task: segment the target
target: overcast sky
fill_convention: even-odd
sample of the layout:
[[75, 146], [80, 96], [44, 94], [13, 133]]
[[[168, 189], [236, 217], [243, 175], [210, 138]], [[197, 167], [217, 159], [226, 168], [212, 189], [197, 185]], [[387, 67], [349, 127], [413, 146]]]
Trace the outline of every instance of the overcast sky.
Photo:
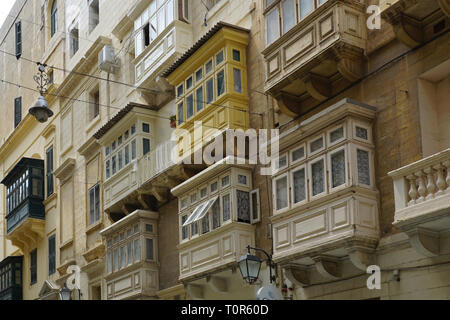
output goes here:
[[15, 1], [16, 0], [0, 0], [0, 26], [4, 24], [3, 23], [5, 20]]

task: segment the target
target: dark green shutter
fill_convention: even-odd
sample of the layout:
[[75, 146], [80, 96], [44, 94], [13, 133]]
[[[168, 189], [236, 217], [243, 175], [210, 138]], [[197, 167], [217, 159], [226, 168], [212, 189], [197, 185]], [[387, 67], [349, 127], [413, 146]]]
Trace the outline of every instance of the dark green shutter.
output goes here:
[[14, 108], [14, 127], [16, 128], [19, 124], [21, 122], [22, 114], [22, 98], [20, 97], [16, 98], [15, 97]]
[[22, 52], [22, 36], [21, 21], [17, 21], [15, 25], [16, 44], [16, 57], [18, 60], [21, 56]]

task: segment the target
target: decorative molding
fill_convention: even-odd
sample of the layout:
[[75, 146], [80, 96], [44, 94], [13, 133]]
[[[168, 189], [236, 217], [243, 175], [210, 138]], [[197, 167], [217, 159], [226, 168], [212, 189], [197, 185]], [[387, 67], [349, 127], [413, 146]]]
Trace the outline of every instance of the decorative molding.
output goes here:
[[320, 101], [320, 102], [325, 100], [331, 96], [331, 87], [332, 85], [330, 80], [326, 78], [310, 73], [303, 79], [307, 91], [314, 99]]
[[76, 164], [76, 160], [72, 158], [68, 158], [64, 163], [59, 166], [54, 172], [55, 177], [62, 181], [64, 181], [68, 179], [73, 172], [74, 169]]

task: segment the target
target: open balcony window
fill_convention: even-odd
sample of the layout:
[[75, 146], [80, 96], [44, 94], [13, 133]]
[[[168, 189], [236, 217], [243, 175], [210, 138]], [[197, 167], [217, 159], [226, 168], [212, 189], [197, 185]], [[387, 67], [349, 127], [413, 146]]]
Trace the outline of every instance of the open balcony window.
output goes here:
[[153, 43], [156, 39], [175, 19], [175, 0], [153, 0], [140, 16], [135, 22], [135, 36], [136, 56], [138, 56], [149, 46]]

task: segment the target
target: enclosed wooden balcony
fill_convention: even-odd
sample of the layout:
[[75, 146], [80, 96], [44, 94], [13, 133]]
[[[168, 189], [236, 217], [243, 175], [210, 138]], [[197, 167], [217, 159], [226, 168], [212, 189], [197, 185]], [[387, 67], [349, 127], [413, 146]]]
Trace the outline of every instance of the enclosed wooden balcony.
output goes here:
[[450, 27], [450, 0], [380, 0], [380, 7], [382, 11], [382, 18], [391, 24], [398, 40], [410, 47], [415, 47], [445, 31]]
[[345, 99], [322, 111], [311, 118], [303, 121], [295, 127], [280, 136], [280, 151], [276, 167], [276, 173], [272, 176], [274, 212], [271, 218], [273, 225], [273, 259], [285, 269], [289, 279], [301, 286], [352, 276], [363, 271], [374, 261], [374, 252], [379, 238], [378, 207], [378, 192], [376, 188], [374, 165], [375, 148], [372, 132], [372, 126], [375, 116], [375, 108], [349, 99]]
[[[296, 23], [292, 28], [279, 35], [280, 27], [274, 24], [272, 33], [266, 35], [266, 39], [273, 36], [274, 31], [276, 40], [271, 41], [263, 51], [266, 67], [265, 91], [277, 99], [280, 110], [287, 115], [294, 117], [308, 110], [313, 106], [325, 100], [362, 77], [365, 71], [365, 54], [367, 35], [365, 7], [360, 1], [349, 1], [327, 0], [321, 4]], [[268, 25], [273, 14], [282, 10], [269, 6], [265, 13]]]
[[159, 287], [158, 236], [158, 213], [147, 211], [137, 210], [125, 218], [105, 229], [100, 232], [104, 238], [106, 243], [106, 270], [105, 274], [107, 300], [145, 299], [155, 298]]
[[6, 207], [7, 211], [6, 218], [6, 229], [7, 237], [13, 244], [26, 252], [31, 247], [36, 245], [38, 241], [44, 237], [45, 229], [45, 209], [43, 204], [44, 196], [44, 161], [38, 159], [22, 158], [3, 180], [1, 183], [6, 186]]
[[189, 18], [184, 15], [183, 7], [187, 3], [180, 0], [175, 0], [147, 1], [140, 1], [131, 11], [129, 15], [134, 21], [134, 30], [135, 58], [133, 62], [135, 70], [135, 83], [140, 93], [146, 100], [148, 104], [161, 107], [174, 97], [174, 92], [173, 87], [168, 84], [167, 80], [158, 76], [166, 69], [181, 57], [181, 55], [193, 44], [193, 33], [191, 24], [186, 22]]
[[198, 166], [175, 162], [172, 157], [177, 143], [170, 140], [171, 129], [167, 120], [167, 127], [163, 127], [158, 123], [160, 119], [157, 112], [153, 109], [143, 105], [129, 104], [98, 131], [94, 136], [102, 146], [104, 154], [104, 171], [105, 181], [103, 185], [104, 194], [103, 198], [105, 210], [113, 221], [117, 221], [138, 209], [147, 210], [157, 210], [159, 205], [166, 203], [171, 198], [170, 189], [195, 174]]
[[395, 214], [394, 225], [398, 228], [407, 233], [410, 238], [411, 244], [418, 252], [431, 257], [446, 253], [446, 240], [448, 232], [450, 229], [450, 148], [426, 158], [389, 173], [394, 181], [395, 209]]
[[22, 300], [22, 270], [23, 256], [11, 256], [6, 258], [0, 262], [0, 300]]
[[205, 170], [170, 191], [179, 198], [179, 220], [180, 242], [178, 246], [180, 263], [180, 279], [185, 285], [187, 291], [192, 298], [199, 299], [207, 295], [224, 298], [223, 294], [230, 293], [234, 288], [242, 290], [240, 294], [249, 288], [242, 288], [242, 279], [236, 269], [238, 259], [247, 252], [247, 245], [254, 246], [255, 242], [255, 228], [254, 224], [260, 221], [259, 205], [260, 201], [258, 190], [252, 190], [252, 166], [247, 164], [237, 164], [234, 158], [228, 157]]

